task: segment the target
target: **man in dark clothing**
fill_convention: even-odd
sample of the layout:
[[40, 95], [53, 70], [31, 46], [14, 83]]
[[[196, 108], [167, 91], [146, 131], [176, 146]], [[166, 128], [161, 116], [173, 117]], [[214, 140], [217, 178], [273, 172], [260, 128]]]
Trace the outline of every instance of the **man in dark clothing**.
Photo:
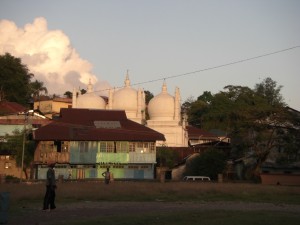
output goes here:
[[54, 168], [55, 164], [56, 163], [52, 162], [48, 164], [49, 168], [47, 172], [46, 181], [46, 191], [44, 199], [43, 208], [43, 210], [52, 210], [56, 208], [55, 203], [55, 192], [56, 186], [55, 173]]
[[109, 184], [110, 180], [110, 175], [109, 168], [107, 168], [107, 171], [103, 172], [102, 175], [105, 179], [105, 183], [108, 184]]

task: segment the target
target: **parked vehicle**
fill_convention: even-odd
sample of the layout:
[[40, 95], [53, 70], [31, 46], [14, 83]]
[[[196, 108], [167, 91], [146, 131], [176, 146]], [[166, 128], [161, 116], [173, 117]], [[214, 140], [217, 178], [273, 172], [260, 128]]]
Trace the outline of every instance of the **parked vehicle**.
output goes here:
[[210, 177], [204, 176], [186, 176], [182, 179], [185, 181], [202, 181], [207, 182], [211, 181]]

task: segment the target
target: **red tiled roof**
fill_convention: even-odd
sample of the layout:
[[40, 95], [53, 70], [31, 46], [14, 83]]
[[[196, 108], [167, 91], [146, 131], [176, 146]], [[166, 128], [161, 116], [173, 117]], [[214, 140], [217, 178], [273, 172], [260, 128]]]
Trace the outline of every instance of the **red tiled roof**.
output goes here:
[[191, 126], [187, 126], [186, 129], [187, 127], [188, 135], [189, 139], [199, 139], [199, 137], [208, 137], [217, 138], [217, 136], [207, 131]]
[[12, 114], [16, 114], [20, 112], [24, 112], [26, 109], [25, 107], [15, 102], [1, 101], [0, 102], [0, 115], [3, 114], [1, 115]]
[[[165, 140], [164, 135], [147, 127], [127, 119], [125, 111], [117, 110], [101, 110], [83, 109], [63, 108], [59, 119], [47, 125], [36, 130], [34, 136], [35, 140], [63, 140], [86, 141], [96, 141], [100, 140], [107, 141], [148, 141]], [[96, 127], [96, 123], [100, 123], [105, 122], [112, 123], [115, 128], [110, 128]]]

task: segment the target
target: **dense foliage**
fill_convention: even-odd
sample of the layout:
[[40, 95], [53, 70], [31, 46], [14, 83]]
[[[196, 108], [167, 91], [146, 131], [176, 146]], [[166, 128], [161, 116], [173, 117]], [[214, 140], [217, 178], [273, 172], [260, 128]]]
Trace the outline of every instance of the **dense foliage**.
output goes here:
[[163, 147], [157, 147], [157, 155], [156, 153], [157, 161], [157, 165], [160, 167], [164, 167], [173, 168], [173, 167], [178, 159], [178, 153], [175, 151], [171, 149], [166, 146], [161, 146]]
[[5, 138], [6, 142], [0, 142], [0, 152], [9, 152], [14, 158], [18, 167], [21, 167], [22, 163], [23, 145], [24, 143], [24, 153], [23, 168], [27, 180], [28, 176], [26, 168], [30, 168], [33, 159], [35, 147], [35, 142], [30, 138], [31, 132], [28, 131], [24, 136], [24, 131], [15, 130], [13, 134], [13, 135], [8, 136], [8, 134]]
[[22, 64], [21, 58], [17, 58], [8, 53], [4, 55], [0, 55], [0, 100], [4, 100], [12, 102], [16, 102], [24, 106], [25, 106], [29, 103], [31, 98], [38, 97], [41, 91], [47, 94], [47, 90], [44, 86], [43, 82], [36, 80], [32, 83], [31, 80], [34, 76], [29, 70], [26, 65]]
[[299, 114], [286, 106], [280, 93], [282, 86], [277, 86], [276, 82], [270, 78], [266, 78], [262, 83], [257, 84], [253, 90], [248, 87], [230, 85], [225, 87], [223, 91], [213, 95], [209, 95], [207, 91], [195, 101], [188, 104], [187, 112], [190, 124], [207, 130], [214, 129], [224, 130], [231, 140], [232, 149], [231, 156], [235, 158], [252, 156], [256, 161], [253, 172], [254, 176], [258, 175], [259, 169], [269, 156], [271, 151], [275, 150], [285, 153], [280, 155], [287, 160], [299, 160], [298, 145], [299, 147]]
[[218, 175], [218, 174], [222, 174], [226, 164], [226, 158], [225, 154], [221, 151], [217, 149], [212, 148], [190, 159], [191, 160], [186, 163], [186, 169], [185, 173], [186, 175], [199, 176], [208, 176], [212, 179], [217, 179]]
[[1, 100], [5, 99], [6, 100], [19, 103], [25, 105], [28, 101], [30, 97], [30, 79], [34, 76], [29, 71], [26, 65], [22, 64], [21, 59], [14, 57], [8, 53], [4, 55], [0, 55], [0, 92]]

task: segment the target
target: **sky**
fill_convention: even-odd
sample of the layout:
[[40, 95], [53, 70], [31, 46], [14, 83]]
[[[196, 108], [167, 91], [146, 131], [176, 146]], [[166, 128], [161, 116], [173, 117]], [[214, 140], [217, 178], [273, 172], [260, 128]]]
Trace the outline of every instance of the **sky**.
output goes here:
[[75, 88], [85, 88], [90, 80], [95, 90], [102, 95], [107, 95], [107, 88], [123, 86], [127, 70], [133, 88], [142, 88], [156, 95], [160, 93], [164, 80], [167, 85], [169, 94], [174, 95], [176, 86], [180, 88], [182, 103], [191, 97], [195, 99], [206, 91], [216, 94], [228, 85], [239, 85], [254, 88], [256, 84], [269, 77], [283, 86], [281, 92], [286, 103], [295, 110], [300, 110], [300, 99], [299, 95], [300, 75], [300, 0], [146, 0], [34, 0], [0, 0], [0, 54], [9, 53], [21, 59], [26, 64], [37, 80], [43, 81], [50, 94], [62, 94]]

